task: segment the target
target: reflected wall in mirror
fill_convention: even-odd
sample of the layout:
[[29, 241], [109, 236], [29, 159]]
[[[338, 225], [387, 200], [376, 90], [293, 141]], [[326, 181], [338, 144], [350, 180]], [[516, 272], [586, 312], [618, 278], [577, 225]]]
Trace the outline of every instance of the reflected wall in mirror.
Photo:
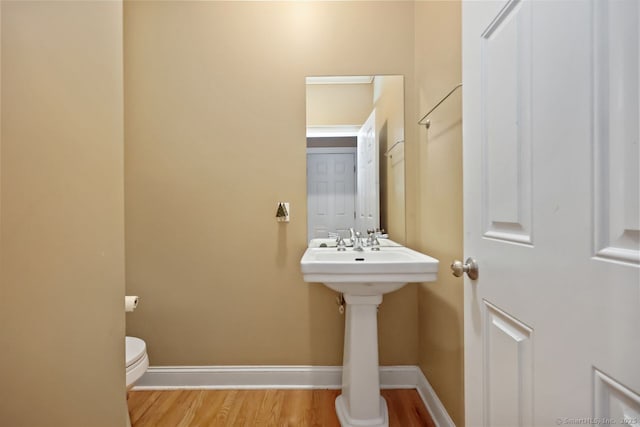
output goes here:
[[337, 233], [345, 237], [349, 237], [349, 228], [354, 228], [365, 236], [368, 229], [384, 229], [394, 241], [404, 243], [405, 238], [404, 85], [403, 76], [397, 75], [306, 77], [307, 179], [308, 239], [332, 237]]

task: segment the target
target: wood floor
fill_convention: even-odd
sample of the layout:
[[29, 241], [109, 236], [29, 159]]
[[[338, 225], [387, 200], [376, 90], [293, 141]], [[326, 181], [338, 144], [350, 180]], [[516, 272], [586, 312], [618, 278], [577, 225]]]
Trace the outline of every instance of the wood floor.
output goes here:
[[[128, 403], [133, 427], [173, 427], [248, 426], [279, 426], [302, 427], [306, 426], [331, 427], [340, 427], [335, 411], [334, 400], [340, 394], [340, 390], [174, 390], [170, 391], [134, 391], [129, 393]], [[382, 395], [386, 399], [389, 411], [390, 427], [436, 426], [415, 389], [402, 389], [400, 390], [382, 390]]]

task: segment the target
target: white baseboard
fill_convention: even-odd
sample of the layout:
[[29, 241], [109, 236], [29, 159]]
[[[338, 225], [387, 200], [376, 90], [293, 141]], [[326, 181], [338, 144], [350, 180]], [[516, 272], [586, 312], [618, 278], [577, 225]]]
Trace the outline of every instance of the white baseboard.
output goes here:
[[342, 368], [337, 366], [167, 366], [151, 366], [140, 380], [136, 383], [134, 390], [192, 389], [315, 389], [340, 389]]
[[447, 411], [435, 392], [420, 368], [416, 366], [417, 372], [417, 381], [416, 388], [421, 398], [431, 415], [436, 426], [441, 427], [455, 427], [454, 423]]
[[[342, 366], [336, 366], [154, 366], [150, 366], [146, 373], [136, 384], [133, 390], [209, 389], [341, 389]], [[380, 382], [383, 389], [413, 388], [417, 390], [438, 427], [455, 427], [449, 415], [418, 366], [404, 365], [402, 366], [380, 366]]]

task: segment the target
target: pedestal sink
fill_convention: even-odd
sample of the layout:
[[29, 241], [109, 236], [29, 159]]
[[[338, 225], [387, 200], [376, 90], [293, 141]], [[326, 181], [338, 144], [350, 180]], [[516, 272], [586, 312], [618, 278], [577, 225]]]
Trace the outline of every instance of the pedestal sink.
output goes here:
[[388, 427], [388, 415], [386, 403], [380, 394], [378, 356], [377, 321], [377, 307], [382, 301], [382, 295], [399, 289], [409, 282], [433, 281], [437, 278], [438, 260], [405, 247], [397, 245], [382, 246], [378, 252], [366, 247], [364, 251], [356, 251], [350, 248], [345, 251], [339, 251], [335, 248], [308, 247], [301, 260], [301, 268], [305, 282], [319, 282], [336, 291], [344, 294], [346, 305], [346, 316], [342, 382], [342, 394], [336, 398], [336, 411], [342, 427]]

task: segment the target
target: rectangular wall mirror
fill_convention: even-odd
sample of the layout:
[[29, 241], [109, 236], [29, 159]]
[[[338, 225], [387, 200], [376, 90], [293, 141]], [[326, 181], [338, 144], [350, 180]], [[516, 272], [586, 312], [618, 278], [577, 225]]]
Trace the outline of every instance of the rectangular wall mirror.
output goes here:
[[308, 239], [334, 237], [336, 232], [344, 237], [349, 237], [349, 227], [366, 235], [367, 229], [384, 229], [394, 241], [405, 243], [404, 130], [404, 80], [402, 75], [376, 75], [372, 76], [342, 76], [306, 77], [307, 208]]

